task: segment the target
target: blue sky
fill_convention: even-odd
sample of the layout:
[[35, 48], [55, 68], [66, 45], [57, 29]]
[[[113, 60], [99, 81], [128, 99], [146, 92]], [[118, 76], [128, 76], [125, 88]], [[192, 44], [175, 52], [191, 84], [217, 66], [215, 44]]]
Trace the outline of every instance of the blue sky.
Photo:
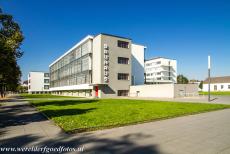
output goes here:
[[85, 36], [89, 34], [94, 35], [103, 32], [132, 38], [134, 43], [141, 44], [147, 46], [146, 58], [161, 56], [176, 59], [178, 62], [178, 73], [183, 74], [190, 79], [204, 79], [207, 75], [207, 57], [210, 53], [212, 60], [212, 76], [230, 75], [230, 0], [151, 0], [144, 0], [138, 1], [132, 0], [128, 1], [120, 0], [109, 1], [91, 0], [80, 1], [72, 0], [19, 0], [0, 0], [0, 5], [5, 12], [13, 15], [15, 20], [19, 23], [23, 32], [25, 39], [21, 48], [25, 52], [23, 57], [19, 61], [23, 75], [23, 80], [25, 80], [29, 71], [48, 71], [48, 65]]

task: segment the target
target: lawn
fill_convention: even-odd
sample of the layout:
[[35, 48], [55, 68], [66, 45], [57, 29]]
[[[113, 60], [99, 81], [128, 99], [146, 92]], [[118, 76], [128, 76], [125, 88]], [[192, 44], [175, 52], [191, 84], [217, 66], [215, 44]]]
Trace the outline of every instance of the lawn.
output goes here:
[[230, 106], [226, 105], [214, 104], [189, 103], [166, 102], [143, 100], [138, 100], [116, 99], [82, 99], [80, 100], [31, 100], [30, 102], [62, 128], [67, 132], [79, 132], [99, 129], [108, 128], [144, 122], [157, 120], [198, 113], [227, 108], [229, 108]]
[[[230, 91], [218, 91], [214, 92], [210, 92], [211, 95], [221, 95], [230, 96]], [[199, 92], [200, 95], [208, 95], [208, 92]]]
[[58, 95], [44, 94], [32, 94], [24, 93], [19, 95], [22, 96], [22, 97], [30, 99], [31, 98], [78, 98], [80, 97], [68, 96], [62, 96]]

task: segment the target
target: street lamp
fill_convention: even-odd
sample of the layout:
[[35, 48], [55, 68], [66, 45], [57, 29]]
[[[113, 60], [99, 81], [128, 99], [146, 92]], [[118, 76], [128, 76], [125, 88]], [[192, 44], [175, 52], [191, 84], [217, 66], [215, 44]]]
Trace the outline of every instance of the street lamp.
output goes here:
[[210, 75], [211, 63], [211, 59], [209, 54], [208, 59], [208, 100], [210, 103], [210, 81], [211, 83]]

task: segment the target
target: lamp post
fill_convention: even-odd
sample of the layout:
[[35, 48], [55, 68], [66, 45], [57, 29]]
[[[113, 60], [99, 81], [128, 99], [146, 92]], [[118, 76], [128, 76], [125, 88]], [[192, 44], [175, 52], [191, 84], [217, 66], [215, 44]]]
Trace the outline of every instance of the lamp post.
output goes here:
[[209, 54], [208, 59], [208, 100], [210, 103], [210, 81], [211, 83], [210, 75], [211, 63], [211, 59]]

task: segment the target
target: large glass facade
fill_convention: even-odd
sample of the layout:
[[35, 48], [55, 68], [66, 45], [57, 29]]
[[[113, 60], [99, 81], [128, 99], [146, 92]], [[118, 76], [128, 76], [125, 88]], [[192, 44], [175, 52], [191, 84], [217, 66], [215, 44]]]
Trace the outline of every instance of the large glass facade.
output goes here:
[[92, 42], [92, 40], [88, 40], [74, 49], [55, 63], [51, 66], [50, 67], [50, 87], [70, 86], [73, 85], [84, 84], [91, 83], [91, 67], [92, 69], [91, 62]]

